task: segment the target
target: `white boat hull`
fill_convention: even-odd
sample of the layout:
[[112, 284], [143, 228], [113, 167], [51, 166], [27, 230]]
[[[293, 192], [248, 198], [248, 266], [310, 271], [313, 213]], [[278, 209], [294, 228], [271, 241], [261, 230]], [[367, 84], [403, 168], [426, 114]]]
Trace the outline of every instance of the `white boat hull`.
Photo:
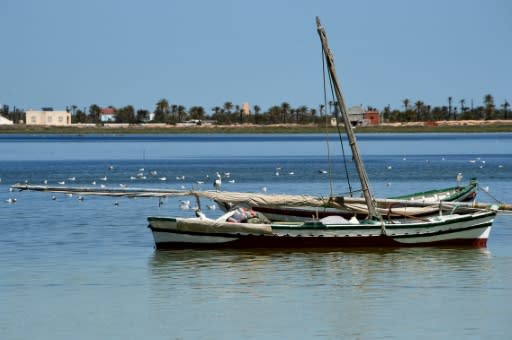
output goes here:
[[[256, 225], [247, 231], [241, 222], [235, 225], [242, 226], [242, 230], [229, 223], [218, 223], [213, 227], [209, 225], [205, 228], [202, 221], [198, 219], [184, 219], [167, 217], [152, 217], [148, 218], [157, 249], [176, 248], [217, 247], [253, 248], [354, 247], [383, 247], [453, 245], [485, 247], [490, 234], [495, 212], [489, 211], [466, 215], [453, 215], [431, 218], [428, 222], [412, 223], [401, 223], [386, 224], [386, 232], [382, 232], [381, 223], [363, 224], [323, 224], [319, 222], [309, 223], [274, 223], [270, 225]], [[186, 228], [178, 227], [179, 223], [188, 220]]]

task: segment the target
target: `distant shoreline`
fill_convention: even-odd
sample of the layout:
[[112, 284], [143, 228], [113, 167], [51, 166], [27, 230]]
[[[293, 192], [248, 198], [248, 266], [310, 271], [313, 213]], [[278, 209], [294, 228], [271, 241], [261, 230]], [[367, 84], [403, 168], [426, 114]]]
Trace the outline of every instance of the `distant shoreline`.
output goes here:
[[[0, 127], [0, 134], [155, 134], [212, 133], [263, 134], [318, 133], [332, 132], [337, 131], [335, 127], [322, 127], [315, 125], [281, 124], [267, 125], [253, 125], [249, 124], [239, 125], [218, 125], [188, 126], [158, 125], [154, 124], [142, 125], [121, 125], [111, 124], [107, 126], [68, 126], [64, 127], [50, 126], [4, 125]], [[358, 133], [471, 133], [512, 132], [512, 120], [479, 121], [442, 121], [426, 124], [422, 122], [396, 123], [387, 123], [376, 126], [359, 126], [354, 129]]]

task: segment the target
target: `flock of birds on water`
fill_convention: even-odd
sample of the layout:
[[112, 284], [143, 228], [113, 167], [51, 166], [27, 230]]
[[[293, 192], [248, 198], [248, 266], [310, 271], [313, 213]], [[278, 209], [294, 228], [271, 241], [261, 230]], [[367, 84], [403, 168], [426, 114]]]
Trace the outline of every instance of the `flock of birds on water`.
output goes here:
[[[220, 191], [222, 186], [222, 180], [225, 179], [229, 184], [233, 184], [237, 181], [231, 177], [231, 172], [225, 172], [221, 173], [217, 171], [212, 179], [206, 173], [204, 180], [195, 180], [195, 185], [200, 186], [211, 181], [215, 190]], [[156, 179], [163, 182], [168, 181], [168, 176], [159, 176], [157, 170], [152, 170], [146, 173], [144, 168], [139, 168], [134, 175], [129, 177], [130, 181], [146, 180], [150, 178]], [[90, 185], [95, 186], [99, 184], [99, 188], [107, 188], [107, 183], [110, 178], [106, 175], [90, 182]], [[180, 200], [179, 208], [183, 210], [194, 209], [198, 207], [192, 207], [190, 200]], [[296, 172], [292, 171], [283, 172], [281, 167], [275, 167], [274, 176], [279, 176], [283, 175], [294, 176]], [[76, 182], [76, 176], [69, 176], [71, 177], [55, 182], [59, 185], [63, 185]], [[484, 168], [486, 161], [479, 158], [469, 160], [469, 163], [478, 165], [479, 168]], [[12, 204], [17, 202], [16, 197], [10, 197], [5, 199], [5, 203]], [[186, 175], [180, 175], [175, 177], [176, 181], [184, 183], [186, 179]], [[260, 187], [261, 193], [267, 193], [268, 190], [266, 186]], [[324, 174], [329, 174], [328, 170], [320, 169], [317, 173]], [[118, 184], [120, 188], [128, 188], [129, 184], [122, 183]], [[457, 173], [457, 182], [462, 181], [462, 173]], [[158, 207], [163, 205], [165, 198], [159, 198]], [[215, 205], [207, 205], [207, 209], [215, 210]], [[108, 168], [109, 171], [114, 171], [115, 167], [111, 164]], [[484, 191], [489, 192], [489, 186], [481, 187]], [[48, 180], [44, 179], [41, 183], [48, 186]], [[85, 197], [78, 195], [78, 200], [83, 201]], [[57, 199], [57, 195], [51, 195], [52, 201]], [[393, 170], [391, 165], [387, 165], [386, 170]], [[181, 184], [180, 189], [185, 190], [185, 185]], [[118, 206], [119, 202], [116, 200], [113, 205]], [[499, 164], [497, 168], [503, 168], [503, 165]], [[66, 196], [71, 197], [74, 195], [67, 193]], [[389, 181], [385, 186], [392, 186]], [[28, 179], [23, 182], [29, 184]], [[13, 190], [10, 186], [9, 191], [12, 192]], [[407, 161], [406, 156], [402, 160]], [[0, 184], [3, 182], [0, 176]], [[442, 157], [443, 162], [446, 159]]]

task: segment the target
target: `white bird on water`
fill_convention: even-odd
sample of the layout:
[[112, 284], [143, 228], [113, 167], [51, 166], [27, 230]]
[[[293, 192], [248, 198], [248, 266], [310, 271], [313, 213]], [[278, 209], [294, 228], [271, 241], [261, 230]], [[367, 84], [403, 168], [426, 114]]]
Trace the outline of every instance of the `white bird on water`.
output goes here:
[[220, 191], [222, 182], [221, 176], [218, 171], [217, 173], [216, 171], [216, 176], [217, 178], [215, 179], [213, 184], [216, 190], [219, 191]]
[[9, 198], [4, 201], [7, 203], [12, 204], [16, 203], [16, 198]]
[[190, 208], [190, 201], [188, 200], [184, 200], [180, 201], [179, 209], [180, 208], [182, 210], [189, 210]]

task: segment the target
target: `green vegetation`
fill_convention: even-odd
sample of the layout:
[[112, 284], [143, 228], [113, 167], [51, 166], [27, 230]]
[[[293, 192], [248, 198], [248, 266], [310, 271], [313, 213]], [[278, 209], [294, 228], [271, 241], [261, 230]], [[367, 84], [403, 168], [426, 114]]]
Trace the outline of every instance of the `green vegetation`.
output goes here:
[[[213, 121], [218, 132], [321, 132], [326, 124], [337, 112], [337, 103], [332, 101], [313, 109], [303, 105], [294, 108], [286, 102], [270, 107], [264, 112], [257, 104], [248, 109], [228, 101], [221, 106], [212, 107], [209, 116], [203, 107], [199, 106], [186, 107], [182, 105], [172, 104], [166, 99], [161, 99], [156, 104], [153, 112], [141, 109], [137, 110], [131, 105], [118, 108], [108, 107], [109, 111], [115, 113], [115, 123], [138, 124], [149, 122], [172, 125], [188, 120]], [[426, 131], [450, 131], [454, 130], [477, 131], [485, 130], [500, 131], [511, 131], [507, 125], [487, 126], [465, 126], [461, 127], [435, 126], [437, 121], [449, 121], [478, 120], [482, 121], [495, 120], [512, 121], [512, 115], [509, 110], [510, 105], [506, 99], [497, 109], [492, 95], [488, 94], [483, 97], [482, 105], [474, 106], [472, 100], [469, 106], [463, 98], [458, 101], [459, 105], [455, 105], [452, 97], [447, 97], [447, 106], [433, 107], [419, 100], [413, 104], [407, 97], [402, 101], [404, 110], [392, 109], [389, 105], [379, 112], [380, 123], [400, 123], [423, 122], [426, 127], [397, 127], [381, 126], [358, 128], [363, 131], [381, 132], [388, 131], [405, 131], [409, 132]], [[96, 104], [91, 104], [88, 109], [81, 110], [74, 104], [65, 109], [72, 114], [72, 124], [92, 124], [101, 125], [102, 108]], [[7, 104], [0, 108], [0, 114], [16, 122], [25, 121], [25, 113], [19, 109], [10, 110]], [[202, 127], [168, 129], [155, 127], [146, 127], [144, 132], [205, 132]], [[60, 131], [56, 128], [27, 127], [22, 128], [14, 127], [17, 132], [25, 131], [29, 132]], [[80, 133], [104, 133], [106, 130], [92, 127], [87, 129], [73, 128], [64, 128], [65, 132], [75, 130]], [[109, 133], [125, 133], [132, 130], [142, 134], [141, 128], [131, 127], [118, 129], [108, 128]], [[233, 124], [245, 126], [224, 127]], [[374, 108], [368, 107], [369, 111], [378, 111]], [[12, 128], [0, 130], [6, 132]]]

